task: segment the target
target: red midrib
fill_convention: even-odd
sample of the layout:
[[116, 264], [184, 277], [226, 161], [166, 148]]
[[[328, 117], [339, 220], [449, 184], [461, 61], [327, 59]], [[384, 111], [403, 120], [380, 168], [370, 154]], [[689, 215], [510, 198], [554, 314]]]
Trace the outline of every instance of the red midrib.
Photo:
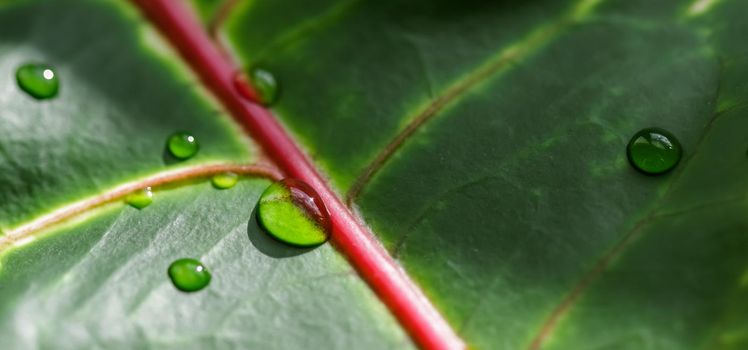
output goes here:
[[182, 0], [134, 0], [176, 47], [209, 88], [262, 147], [268, 155], [288, 176], [303, 180], [318, 192], [330, 210], [333, 229], [332, 240], [337, 249], [345, 255], [351, 263], [398, 319], [417, 344], [426, 349], [460, 349], [466, 346], [416, 285], [409, 278], [365, 226], [359, 222], [328, 186], [308, 160], [268, 110], [244, 98], [235, 90], [233, 78], [237, 68], [230, 58], [224, 56]]

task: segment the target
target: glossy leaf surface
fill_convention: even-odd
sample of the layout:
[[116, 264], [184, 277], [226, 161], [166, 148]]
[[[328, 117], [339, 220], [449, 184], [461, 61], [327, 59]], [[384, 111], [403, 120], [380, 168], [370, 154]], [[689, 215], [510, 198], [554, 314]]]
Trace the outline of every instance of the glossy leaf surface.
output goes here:
[[[125, 198], [19, 240], [2, 241], [0, 260], [0, 337], [3, 348], [172, 348], [176, 349], [237, 348], [409, 348], [413, 346], [396, 321], [350, 266], [329, 244], [309, 251], [283, 246], [262, 233], [252, 215], [261, 192], [271, 183], [266, 180], [243, 176], [232, 189], [219, 190], [210, 185], [210, 178], [198, 178], [155, 188], [151, 204], [140, 209], [125, 205]], [[198, 168], [212, 164], [247, 164], [253, 160], [254, 147], [163, 40], [146, 24], [136, 8], [127, 2], [99, 0], [4, 1], [0, 5], [0, 110], [1, 182], [0, 222], [9, 235], [25, 224], [84, 199], [105, 195], [111, 188], [182, 168]], [[41, 103], [19, 90], [15, 78], [15, 68], [27, 62], [52, 62], [61, 79], [59, 95]], [[187, 294], [175, 289], [166, 273], [170, 263], [185, 256], [198, 258], [210, 268], [212, 282], [200, 292]], [[177, 160], [168, 153], [166, 141], [170, 134], [186, 129], [200, 140], [200, 151], [188, 160]]]
[[[579, 1], [382, 1], [244, 2], [232, 12], [223, 31], [244, 65], [261, 64], [274, 73], [285, 89], [274, 109], [342, 193], [353, 190], [353, 201], [375, 232], [469, 344], [485, 349], [538, 347], [568, 349], [628, 348], [632, 349], [735, 348], [746, 347], [744, 252], [748, 245], [746, 213], [748, 100], [748, 48], [745, 43], [748, 3], [741, 1]], [[654, 125], [676, 134], [684, 149], [684, 160], [668, 174], [652, 178], [635, 171], [626, 160], [626, 145], [634, 132]], [[378, 164], [378, 154], [394, 151]]]
[[[244, 180], [228, 191], [216, 190], [207, 182], [156, 193], [157, 201], [143, 210], [117, 205], [97, 214], [94, 219], [64, 228], [5, 254], [0, 275], [0, 333], [6, 348], [49, 347], [75, 349], [100, 346], [117, 349], [147, 348], [200, 349], [251, 348], [274, 349], [305, 348], [374, 348], [407, 347], [408, 341], [391, 316], [350, 268], [328, 244], [310, 252], [287, 247], [266, 236], [251, 218], [254, 206], [268, 182], [263, 180]], [[196, 257], [210, 268], [212, 280], [204, 290], [188, 294], [177, 290], [167, 276], [167, 269], [174, 260], [185, 256]]]
[[[1, 111], [0, 146], [3, 150], [0, 165], [0, 224], [5, 227], [13, 226], [68, 202], [160, 170], [175, 164], [166, 152], [166, 138], [176, 131], [195, 130], [203, 145], [200, 154], [183, 165], [219, 160], [245, 162], [251, 158], [240, 132], [210, 100], [191, 75], [150, 28], [142, 26], [136, 10], [126, 3], [106, 1], [6, 1], [1, 5], [0, 60]], [[52, 64], [60, 77], [60, 90], [57, 97], [39, 102], [25, 93], [15, 83], [15, 69], [26, 62], [41, 62]], [[105, 34], [100, 28], [108, 28]]]
[[[244, 68], [262, 66], [283, 86], [273, 110], [339, 193], [343, 194], [464, 339], [474, 348], [621, 349], [745, 348], [748, 344], [746, 289], [748, 131], [748, 20], [748, 3], [739, 0], [415, 1], [236, 1], [193, 0], [203, 22], [213, 25], [221, 9], [229, 12], [218, 33]], [[0, 338], [7, 347], [122, 348], [397, 348], [413, 346], [397, 322], [329, 243], [309, 251], [283, 246], [262, 234], [253, 218], [258, 198], [270, 181], [243, 177], [231, 190], [216, 190], [206, 179], [155, 190], [152, 204], [139, 210], [117, 202], [3, 248], [0, 258]], [[9, 231], [75, 201], [95, 196], [115, 186], [180, 167], [252, 162], [254, 147], [130, 4], [111, 0], [10, 0], [0, 3], [0, 119], [0, 227]], [[657, 177], [637, 173], [626, 160], [626, 146], [633, 133], [649, 127], [660, 127], [678, 137], [684, 156], [673, 170]], [[41, 62], [54, 66], [61, 80], [55, 97], [40, 102], [19, 89], [14, 75], [18, 66]], [[172, 287], [166, 274], [170, 262], [189, 255], [209, 265], [213, 280], [206, 289], [188, 296]], [[164, 142], [174, 131], [192, 131], [200, 142], [200, 153], [185, 161], [170, 157]]]

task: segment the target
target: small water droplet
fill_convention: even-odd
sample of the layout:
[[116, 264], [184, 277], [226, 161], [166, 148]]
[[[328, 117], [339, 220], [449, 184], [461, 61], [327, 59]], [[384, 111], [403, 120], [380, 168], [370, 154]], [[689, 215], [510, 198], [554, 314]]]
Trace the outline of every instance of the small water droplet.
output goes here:
[[53, 68], [47, 65], [41, 64], [24, 64], [17, 69], [16, 74], [17, 82], [20, 88], [33, 97], [37, 99], [48, 99], [57, 95], [59, 88], [59, 79]]
[[194, 156], [199, 151], [199, 144], [196, 139], [192, 134], [184, 132], [177, 132], [169, 137], [167, 144], [169, 152], [175, 157], [181, 160], [185, 160]]
[[636, 133], [631, 139], [627, 147], [627, 155], [631, 165], [640, 171], [647, 174], [656, 175], [664, 173], [674, 168], [678, 163], [682, 156], [682, 147], [676, 138], [669, 132], [663, 129], [657, 128], [646, 128]]
[[301, 247], [317, 246], [327, 241], [331, 227], [330, 216], [320, 196], [308, 185], [300, 180], [290, 179], [285, 179], [269, 186], [261, 195], [257, 210], [257, 216], [259, 224], [270, 235], [282, 242]]
[[239, 176], [235, 173], [231, 172], [224, 172], [226, 173], [217, 174], [212, 177], [211, 181], [214, 187], [218, 189], [227, 189], [233, 187], [238, 181]]
[[236, 72], [233, 78], [234, 87], [241, 96], [251, 101], [256, 102], [260, 102], [258, 97], [255, 91], [251, 88], [251, 84], [248, 79], [246, 74], [242, 70]]
[[186, 292], [192, 292], [200, 290], [207, 286], [210, 282], [212, 276], [205, 266], [198, 260], [186, 258], [182, 258], [172, 262], [168, 269], [168, 274], [172, 282], [177, 289]]
[[152, 203], [152, 199], [153, 195], [151, 187], [146, 187], [146, 188], [139, 190], [128, 195], [125, 201], [130, 205], [138, 209], [142, 209], [146, 207]]
[[279, 84], [275, 77], [271, 72], [260, 67], [253, 67], [249, 72], [249, 78], [258, 96], [259, 101], [265, 106], [269, 106], [275, 103], [278, 97], [279, 91]]

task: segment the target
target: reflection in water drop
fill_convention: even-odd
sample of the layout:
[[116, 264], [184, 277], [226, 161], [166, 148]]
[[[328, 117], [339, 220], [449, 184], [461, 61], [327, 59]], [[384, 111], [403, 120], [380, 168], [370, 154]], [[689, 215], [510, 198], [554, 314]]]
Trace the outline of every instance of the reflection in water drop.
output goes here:
[[210, 282], [212, 276], [210, 273], [200, 261], [194, 259], [185, 258], [174, 261], [168, 268], [168, 274], [172, 282], [177, 289], [186, 292], [192, 292], [200, 290], [207, 286]]
[[278, 82], [273, 74], [266, 70], [261, 68], [256, 67], [249, 70], [249, 79], [243, 71], [237, 72], [234, 76], [233, 84], [238, 93], [244, 97], [252, 101], [258, 102], [266, 106], [269, 106], [275, 103], [279, 94], [279, 86]]
[[177, 132], [169, 137], [167, 143], [167, 147], [170, 153], [175, 157], [182, 160], [188, 159], [194, 156], [199, 150], [199, 144], [196, 139], [192, 134], [184, 132]]
[[260, 198], [257, 210], [257, 216], [260, 226], [271, 236], [282, 242], [296, 246], [305, 247], [317, 246], [327, 241], [331, 228], [330, 216], [320, 196], [308, 185], [300, 180], [290, 179], [285, 179], [269, 186], [264, 192]]
[[128, 204], [138, 209], [141, 209], [146, 207], [152, 203], [152, 199], [153, 195], [151, 187], [147, 187], [145, 188], [134, 192], [127, 196], [126, 201]]
[[217, 174], [212, 177], [211, 181], [214, 187], [218, 189], [227, 189], [233, 187], [238, 181], [239, 176], [235, 173], [231, 172], [227, 172], [225, 173]]
[[59, 88], [59, 80], [53, 68], [49, 66], [41, 64], [26, 64], [19, 67], [16, 72], [17, 83], [21, 89], [36, 99], [46, 99], [51, 98], [57, 95]]
[[658, 128], [646, 128], [636, 133], [631, 139], [627, 148], [627, 156], [632, 166], [643, 173], [654, 175], [662, 174], [674, 168], [678, 163], [682, 156], [682, 147], [676, 138], [672, 134], [665, 130]]

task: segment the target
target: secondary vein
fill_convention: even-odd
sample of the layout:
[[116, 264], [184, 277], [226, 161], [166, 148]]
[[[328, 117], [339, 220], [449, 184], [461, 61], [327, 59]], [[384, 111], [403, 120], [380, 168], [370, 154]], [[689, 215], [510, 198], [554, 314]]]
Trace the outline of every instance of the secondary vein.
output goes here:
[[[612, 261], [621, 256], [630, 243], [642, 234], [644, 226], [653, 220], [670, 215], [662, 212], [667, 199], [671, 194], [674, 186], [686, 171], [697, 154], [698, 150], [707, 138], [716, 122], [719, 118], [732, 108], [717, 110], [712, 115], [696, 143], [693, 152], [687, 157], [683, 161], [679, 171], [675, 173], [667, 184], [663, 194], [658, 198], [656, 203], [645, 217], [637, 222], [631, 229], [624, 234], [622, 239], [609, 251], [598, 260], [590, 271], [586, 273], [570, 292], [562, 300], [544, 321], [538, 333], [532, 340], [528, 349], [533, 350], [540, 349], [544, 342], [555, 330], [561, 318], [570, 310], [573, 305], [596, 279], [606, 270]], [[717, 83], [717, 87], [712, 105], [716, 105], [716, 102], [720, 95], [722, 84], [721, 79]], [[722, 77], [722, 63], [720, 62], [720, 72], [718, 76]]]
[[421, 347], [432, 349], [461, 349], [467, 347], [418, 287], [389, 255], [359, 218], [352, 213], [330, 188], [312, 165], [307, 157], [268, 110], [247, 100], [237, 92], [233, 78], [237, 69], [236, 65], [215, 46], [213, 41], [198, 23], [184, 3], [170, 0], [134, 0], [173, 43], [224, 105], [255, 139], [286, 175], [300, 179], [316, 189], [329, 209], [333, 225], [332, 243], [350, 262], [397, 318], [403, 327]]
[[238, 2], [238, 0], [228, 0], [218, 8], [213, 16], [210, 20], [208, 24], [208, 32], [214, 39], [218, 37], [218, 32]]
[[0, 252], [12, 245], [21, 243], [34, 238], [35, 234], [54, 225], [82, 214], [90, 210], [121, 199], [134, 192], [149, 187], [155, 187], [199, 178], [203, 178], [221, 173], [230, 172], [246, 176], [255, 176], [275, 180], [279, 180], [282, 176], [278, 170], [264, 165], [207, 164], [161, 172], [148, 177], [120, 185], [105, 192], [70, 204], [7, 231], [0, 238]]
[[445, 90], [413, 116], [407, 119], [411, 120], [404, 129], [393, 138], [361, 173], [346, 194], [346, 203], [350, 206], [372, 178], [401, 146], [421, 127], [447, 107], [459, 100], [459, 98], [491, 78], [507, 71], [515, 63], [535, 53], [576, 23], [587, 17], [590, 13], [602, 0], [580, 0], [570, 10], [561, 17], [528, 33], [523, 39], [503, 49], [467, 75], [449, 85]]
[[322, 28], [347, 15], [362, 0], [350, 0], [337, 3], [321, 13], [305, 19], [305, 20], [285, 30], [277, 36], [258, 52], [254, 54], [254, 62], [261, 62], [266, 59], [270, 53], [283, 50], [290, 47], [296, 43], [300, 42], [306, 37], [320, 28]]

